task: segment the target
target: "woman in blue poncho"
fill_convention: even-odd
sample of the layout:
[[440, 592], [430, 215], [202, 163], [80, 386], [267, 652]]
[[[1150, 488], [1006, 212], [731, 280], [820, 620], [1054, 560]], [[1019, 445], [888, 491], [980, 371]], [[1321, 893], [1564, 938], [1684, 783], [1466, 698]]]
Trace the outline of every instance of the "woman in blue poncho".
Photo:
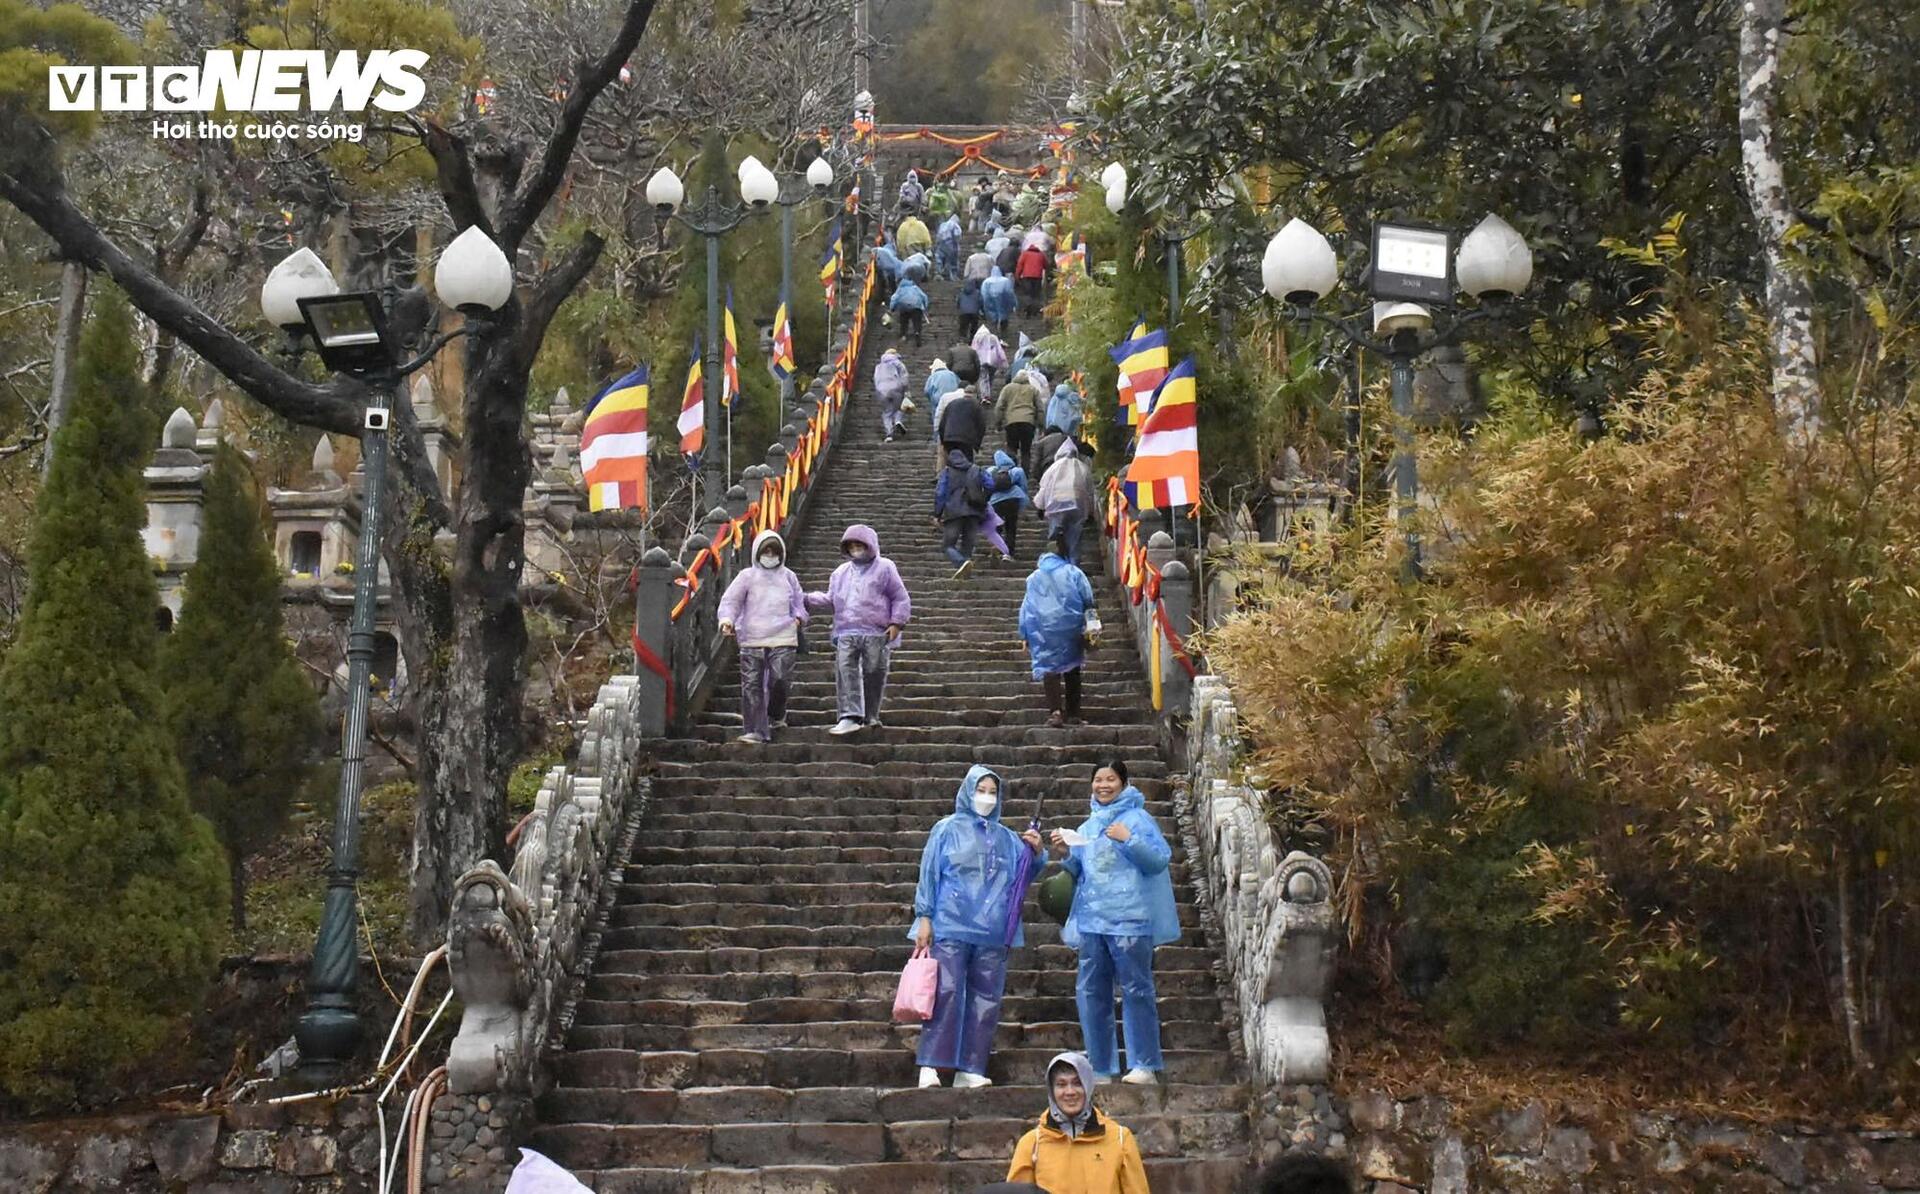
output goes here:
[[955, 811], [935, 824], [924, 848], [914, 903], [915, 923], [909, 935], [917, 945], [929, 949], [940, 971], [933, 1017], [922, 1027], [917, 1054], [922, 1089], [939, 1085], [939, 1069], [953, 1069], [956, 1089], [991, 1086], [986, 1070], [1004, 992], [1009, 948], [1024, 943], [1016, 909], [1026, 893], [1021, 871], [1029, 881], [1040, 868], [1036, 859], [1022, 868], [1022, 852], [1042, 853], [1044, 846], [1037, 830], [1018, 835], [1000, 822], [1005, 787], [999, 775], [983, 765], [970, 767], [955, 796]]
[[1171, 850], [1138, 789], [1130, 785], [1124, 764], [1116, 760], [1094, 769], [1090, 817], [1077, 829], [1085, 844], [1068, 847], [1063, 832], [1053, 831], [1055, 851], [1065, 851], [1064, 866], [1076, 879], [1072, 910], [1063, 931], [1063, 940], [1080, 951], [1076, 992], [1085, 1050], [1102, 1082], [1120, 1072], [1113, 1013], [1115, 985], [1121, 992], [1127, 1058], [1131, 1068], [1121, 1081], [1138, 1085], [1154, 1085], [1163, 1066], [1152, 957], [1154, 947], [1179, 939], [1180, 929], [1169, 872]]
[[1080, 724], [1081, 675], [1085, 657], [1087, 612], [1094, 607], [1095, 599], [1089, 579], [1071, 560], [1065, 535], [1052, 534], [1027, 581], [1018, 621], [1019, 634], [1029, 650], [1032, 677], [1042, 682], [1049, 708], [1048, 727], [1057, 729], [1069, 723]]

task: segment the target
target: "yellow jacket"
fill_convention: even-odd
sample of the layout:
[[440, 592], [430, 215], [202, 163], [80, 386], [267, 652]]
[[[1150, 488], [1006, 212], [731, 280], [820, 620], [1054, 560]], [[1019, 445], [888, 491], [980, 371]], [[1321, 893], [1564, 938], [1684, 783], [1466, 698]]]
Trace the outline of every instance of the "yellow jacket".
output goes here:
[[1093, 1123], [1080, 1136], [1071, 1139], [1043, 1116], [1039, 1125], [1025, 1134], [1016, 1145], [1006, 1181], [1034, 1183], [1053, 1194], [1150, 1194], [1138, 1143], [1129, 1129], [1095, 1110]]
[[913, 216], [909, 216], [900, 223], [896, 233], [896, 244], [899, 253], [903, 258], [917, 252], [925, 252], [932, 248], [932, 236], [925, 223]]

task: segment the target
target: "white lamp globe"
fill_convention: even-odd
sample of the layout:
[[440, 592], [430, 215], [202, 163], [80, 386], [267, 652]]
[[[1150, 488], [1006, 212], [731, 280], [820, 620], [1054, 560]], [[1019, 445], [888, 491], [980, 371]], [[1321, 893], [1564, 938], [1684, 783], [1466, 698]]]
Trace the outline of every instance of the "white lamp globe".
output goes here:
[[1338, 281], [1338, 263], [1331, 245], [1319, 230], [1295, 217], [1271, 239], [1263, 255], [1262, 274], [1263, 286], [1272, 297], [1291, 304], [1308, 305], [1329, 293]]
[[305, 321], [298, 304], [298, 299], [330, 296], [339, 293], [338, 285], [323, 261], [308, 248], [302, 248], [288, 256], [275, 266], [263, 283], [260, 299], [262, 312], [270, 322], [283, 328], [295, 328], [304, 326]]
[[1105, 203], [1109, 211], [1117, 216], [1125, 208], [1126, 194], [1124, 186], [1120, 187], [1107, 187], [1105, 194]]
[[669, 214], [677, 209], [684, 201], [685, 193], [681, 179], [668, 167], [663, 166], [650, 177], [645, 188], [646, 201], [663, 214]]
[[824, 157], [819, 157], [811, 163], [806, 172], [806, 180], [817, 191], [824, 192], [834, 181], [834, 170]]
[[1488, 214], [1461, 242], [1456, 259], [1456, 281], [1461, 290], [1471, 295], [1497, 301], [1523, 291], [1530, 282], [1533, 265], [1530, 250], [1522, 236], [1498, 215]]
[[434, 274], [434, 289], [442, 302], [470, 314], [480, 311], [497, 311], [512, 297], [514, 280], [512, 265], [497, 244], [476, 225], [468, 228], [452, 241], [440, 255]]
[[1123, 163], [1116, 161], [1109, 164], [1101, 173], [1099, 177], [1102, 187], [1106, 189], [1111, 189], [1117, 185], [1124, 190], [1128, 180], [1128, 172]]
[[755, 157], [750, 155], [741, 163], [738, 172], [741, 199], [757, 208], [763, 208], [775, 201], [778, 195], [778, 181], [771, 171]]

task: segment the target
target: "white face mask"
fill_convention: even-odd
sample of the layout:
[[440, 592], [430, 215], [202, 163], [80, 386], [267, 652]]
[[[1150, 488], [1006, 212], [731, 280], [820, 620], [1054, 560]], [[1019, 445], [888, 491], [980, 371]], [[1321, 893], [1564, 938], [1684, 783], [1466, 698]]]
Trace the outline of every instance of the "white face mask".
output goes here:
[[997, 795], [977, 792], [972, 796], [972, 807], [977, 816], [984, 818], [990, 816], [997, 806], [998, 800]]
[[855, 546], [849, 550], [848, 555], [853, 562], [860, 563], [867, 561], [871, 556], [867, 548]]
[[781, 556], [775, 553], [762, 553], [758, 558], [759, 565], [764, 568], [773, 569], [780, 567], [782, 562]]

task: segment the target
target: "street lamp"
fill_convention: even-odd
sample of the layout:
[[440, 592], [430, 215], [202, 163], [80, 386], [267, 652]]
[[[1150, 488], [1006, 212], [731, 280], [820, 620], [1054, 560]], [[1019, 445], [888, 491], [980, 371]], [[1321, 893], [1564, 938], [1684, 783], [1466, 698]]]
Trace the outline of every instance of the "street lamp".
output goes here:
[[[1394, 471], [1398, 521], [1404, 534], [1409, 573], [1418, 575], [1421, 547], [1414, 521], [1417, 498], [1417, 468], [1412, 433], [1414, 362], [1431, 349], [1461, 342], [1473, 323], [1503, 311], [1508, 299], [1524, 290], [1531, 280], [1532, 255], [1520, 234], [1498, 216], [1489, 215], [1461, 242], [1457, 255], [1449, 258], [1450, 237], [1443, 228], [1384, 223], [1374, 228], [1368, 286], [1373, 302], [1371, 335], [1349, 318], [1325, 315], [1313, 306], [1335, 288], [1339, 271], [1333, 248], [1319, 231], [1296, 217], [1270, 239], [1262, 260], [1262, 283], [1269, 295], [1287, 305], [1296, 320], [1318, 322], [1339, 331], [1351, 345], [1384, 355], [1390, 363], [1392, 403], [1396, 417]], [[1480, 300], [1481, 306], [1436, 325], [1431, 305], [1450, 305], [1456, 290]]]
[[363, 1030], [353, 1001], [358, 972], [356, 897], [359, 813], [364, 777], [390, 422], [388, 395], [449, 343], [512, 299], [513, 274], [505, 254], [477, 227], [468, 228], [443, 251], [433, 276], [440, 301], [468, 316], [460, 327], [435, 337], [416, 358], [401, 364], [379, 298], [371, 292], [341, 293], [321, 259], [304, 247], [276, 266], [261, 288], [262, 313], [288, 333], [292, 345], [310, 337], [327, 368], [362, 381], [365, 394], [361, 436], [365, 483], [348, 650], [347, 713], [342, 733], [342, 765], [323, 913], [307, 981], [308, 1004], [295, 1029], [303, 1067], [316, 1081], [331, 1081], [352, 1058]]
[[[1191, 216], [1173, 220], [1169, 204], [1168, 218], [1161, 220], [1154, 230], [1165, 245], [1170, 330], [1179, 323], [1181, 312], [1182, 253], [1184, 244], [1205, 228], [1205, 220]], [[1105, 204], [1116, 216], [1122, 212], [1130, 196], [1130, 177], [1127, 167], [1117, 160], [1106, 167], [1100, 177], [1105, 193]]]
[[724, 426], [726, 439], [724, 473], [721, 459], [711, 451], [706, 452], [701, 471], [710, 494], [723, 493], [731, 468], [731, 419], [721, 417], [720, 309], [719, 288], [719, 238], [763, 210], [778, 197], [778, 180], [755, 158], [749, 157], [737, 171], [742, 205], [721, 201], [717, 187], [709, 186], [701, 206], [683, 211], [685, 192], [681, 179], [669, 168], [663, 167], [648, 180], [645, 194], [658, 215], [663, 241], [668, 219], [675, 219], [705, 239], [707, 275], [707, 331], [703, 377], [704, 384], [703, 421], [708, 428]]
[[[788, 317], [792, 319], [792, 257], [794, 233], [794, 207], [810, 200], [824, 200], [834, 177], [833, 169], [824, 157], [817, 157], [808, 167], [804, 176], [804, 186], [799, 183], [790, 188], [762, 167], [768, 181], [774, 181], [774, 200], [781, 207], [781, 294], [788, 307]], [[782, 380], [782, 416], [791, 404], [796, 390], [795, 378], [790, 374]], [[831, 343], [832, 329], [829, 322], [827, 339]]]

